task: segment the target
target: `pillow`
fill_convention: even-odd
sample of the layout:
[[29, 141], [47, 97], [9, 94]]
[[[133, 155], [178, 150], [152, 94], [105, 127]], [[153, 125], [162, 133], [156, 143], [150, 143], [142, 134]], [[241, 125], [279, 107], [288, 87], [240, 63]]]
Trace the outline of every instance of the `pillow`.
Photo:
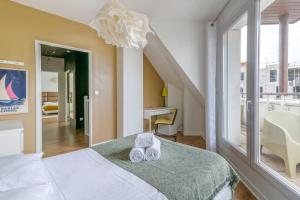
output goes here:
[[47, 184], [43, 184], [45, 185], [41, 185], [26, 187], [15, 189], [9, 190], [4, 192], [0, 192], [0, 199], [7, 200], [47, 200], [47, 197], [49, 193], [49, 185]]
[[42, 154], [32, 154], [28, 155], [16, 155], [10, 156], [0, 157], [0, 191], [6, 191], [23, 187], [27, 187], [37, 185], [45, 184], [49, 182], [49, 179], [46, 173], [44, 165], [41, 160]]
[[58, 102], [44, 102], [43, 105], [51, 105], [58, 106]]

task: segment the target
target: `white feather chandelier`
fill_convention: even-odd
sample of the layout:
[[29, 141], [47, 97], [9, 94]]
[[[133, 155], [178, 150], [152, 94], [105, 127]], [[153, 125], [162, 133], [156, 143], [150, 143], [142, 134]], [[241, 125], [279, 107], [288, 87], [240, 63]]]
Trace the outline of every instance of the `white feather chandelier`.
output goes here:
[[94, 20], [90, 24], [90, 26], [97, 31], [98, 36], [103, 38], [107, 44], [111, 44], [118, 47], [131, 48], [143, 48], [147, 45], [147, 41], [146, 37], [147, 33], [152, 32], [149, 25], [149, 21], [146, 15], [129, 10], [118, 2], [117, 0], [112, 0], [103, 6], [99, 11], [97, 15]]

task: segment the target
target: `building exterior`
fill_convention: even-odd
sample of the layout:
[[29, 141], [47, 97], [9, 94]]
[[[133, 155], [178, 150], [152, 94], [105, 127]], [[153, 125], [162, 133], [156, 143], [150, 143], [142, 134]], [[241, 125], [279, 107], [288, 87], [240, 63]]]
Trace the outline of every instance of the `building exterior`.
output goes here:
[[[262, 94], [268, 94], [273, 93], [271, 94], [279, 93], [279, 74], [278, 67], [279, 67], [278, 63], [263, 63], [259, 71], [259, 84], [261, 96], [262, 99], [265, 96]], [[300, 93], [300, 63], [289, 63], [288, 68], [288, 92], [286, 93]], [[241, 73], [240, 77], [241, 77], [240, 85], [241, 95], [244, 96], [247, 92], [246, 84], [247, 70], [246, 63], [241, 63]], [[278, 95], [270, 95], [274, 98], [279, 98]], [[288, 95], [293, 97], [294, 98], [299, 98], [298, 95], [293, 96], [293, 95]]]

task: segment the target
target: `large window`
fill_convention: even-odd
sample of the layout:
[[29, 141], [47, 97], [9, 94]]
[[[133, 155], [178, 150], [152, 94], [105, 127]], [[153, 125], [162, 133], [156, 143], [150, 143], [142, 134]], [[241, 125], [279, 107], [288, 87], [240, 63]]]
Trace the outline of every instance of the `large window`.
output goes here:
[[267, 196], [277, 200], [275, 195], [281, 196], [277, 199], [299, 199], [300, 191], [300, 82], [299, 74], [300, 70], [300, 2], [281, 0], [248, 0], [236, 10], [229, 8], [224, 11], [226, 15], [225, 19], [220, 19], [222, 38], [218, 35], [218, 41], [222, 39], [223, 48], [217, 50], [223, 60], [221, 70], [217, 74], [217, 100], [217, 108], [223, 108], [217, 112], [222, 115], [217, 116], [218, 139], [220, 152], [236, 165], [239, 171], [246, 176], [252, 173], [253, 177], [246, 177], [260, 189], [265, 187]]
[[290, 81], [290, 84], [295, 85], [293, 81], [298, 81], [300, 78], [300, 70], [299, 65], [300, 65], [299, 63], [297, 67], [297, 65], [293, 66], [293, 69], [292, 67], [288, 69], [288, 81]]
[[270, 82], [276, 82], [277, 80], [277, 70], [270, 70], [270, 80], [269, 78]]
[[225, 79], [224, 90], [226, 94], [226, 112], [225, 117], [227, 120], [225, 125], [226, 127], [226, 131], [223, 136], [227, 142], [241, 152], [241, 153], [246, 154], [247, 146], [247, 119], [246, 112], [247, 90], [247, 21], [247, 13], [238, 19], [224, 35], [224, 41], [225, 55], [224, 53], [225, 74], [226, 78]]
[[[299, 49], [300, 43], [300, 12], [294, 12], [297, 6], [300, 8], [300, 4], [298, 4], [293, 9], [287, 1], [271, 0], [263, 10], [261, 14], [260, 37], [260, 59], [258, 72], [260, 81], [260, 98], [258, 104], [259, 113], [257, 113], [259, 125], [258, 132], [260, 143], [259, 165], [265, 170], [288, 185], [300, 188], [300, 150], [300, 104], [299, 95], [296, 90], [299, 85], [300, 59], [300, 53]], [[267, 69], [270, 73], [270, 78], [266, 79], [264, 74]], [[277, 9], [280, 4], [281, 9]]]
[[241, 72], [241, 81], [244, 81], [245, 79], [245, 73], [243, 72]]

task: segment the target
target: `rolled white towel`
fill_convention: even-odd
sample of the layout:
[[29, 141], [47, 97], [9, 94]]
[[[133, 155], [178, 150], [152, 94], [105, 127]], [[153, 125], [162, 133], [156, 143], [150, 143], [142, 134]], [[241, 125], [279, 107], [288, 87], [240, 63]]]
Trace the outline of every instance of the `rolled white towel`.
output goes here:
[[134, 147], [142, 148], [149, 147], [153, 145], [153, 140], [154, 136], [153, 133], [142, 133], [137, 135], [135, 140]]
[[131, 150], [129, 155], [131, 162], [138, 163], [136, 162], [140, 162], [144, 160], [145, 160], [145, 148], [143, 148], [133, 147]]
[[146, 149], [145, 154], [145, 158], [147, 161], [158, 160], [160, 158], [161, 154], [161, 147], [160, 149], [161, 144], [159, 140], [160, 139], [158, 139], [154, 137], [153, 140], [153, 145], [147, 148]]

